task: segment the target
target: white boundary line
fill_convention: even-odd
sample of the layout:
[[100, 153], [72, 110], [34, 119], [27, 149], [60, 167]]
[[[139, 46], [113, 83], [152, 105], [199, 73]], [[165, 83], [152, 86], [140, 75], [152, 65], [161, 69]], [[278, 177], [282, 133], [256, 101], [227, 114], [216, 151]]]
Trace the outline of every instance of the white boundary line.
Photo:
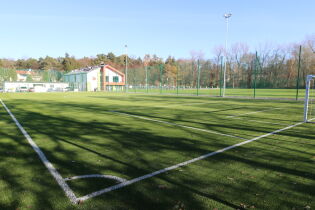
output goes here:
[[199, 103], [194, 103], [180, 104], [175, 104], [163, 105], [153, 106], [156, 107], [161, 107], [162, 108], [167, 107], [182, 106], [189, 106], [193, 105], [206, 104], [212, 104], [214, 103], [204, 102], [197, 102]]
[[243, 114], [235, 115], [225, 117], [227, 118], [234, 118], [235, 117], [247, 115], [256, 113], [268, 111], [276, 109], [283, 109], [281, 108], [270, 108], [272, 109], [267, 109], [259, 111], [252, 112], [248, 112]]
[[74, 176], [72, 177], [66, 178], [63, 180], [68, 181], [79, 179], [92, 178], [101, 178], [110, 179], [120, 182], [126, 182], [127, 180], [116, 176], [110, 175], [93, 174], [91, 174], [89, 175]]
[[203, 129], [189, 126], [182, 125], [165, 121], [157, 120], [149, 118], [136, 115], [129, 114], [121, 112], [115, 111], [108, 111], [111, 112], [116, 113], [122, 115], [133, 117], [149, 121], [157, 122], [180, 127], [191, 129], [200, 131], [210, 133], [219, 135], [224, 136], [240, 139], [245, 140], [249, 140], [244, 138], [232, 135], [222, 133], [214, 131], [208, 130]]
[[224, 152], [249, 143], [269, 136], [292, 128], [302, 124], [305, 122], [300, 122], [293, 125], [288, 126], [284, 128], [280, 129], [274, 131], [254, 138], [243, 142], [232, 145], [216, 151], [209, 153], [203, 155], [198, 157], [178, 164], [159, 170], [152, 173], [141, 176], [122, 183], [106, 188], [78, 198], [79, 201], [84, 201], [86, 200], [100, 195], [117, 189], [125, 187], [132, 184], [158, 175], [166, 172], [195, 162]]
[[198, 103], [194, 103], [182, 104], [182, 106], [189, 106], [193, 105], [206, 104], [212, 104], [214, 103], [204, 102], [196, 102]]
[[52, 164], [47, 158], [40, 148], [37, 145], [26, 131], [21, 125], [2, 100], [0, 98], [0, 101], [2, 105], [11, 117], [19, 129], [23, 134], [36, 153], [37, 153], [39, 157], [51, 174], [55, 179], [59, 185], [63, 190], [72, 203], [77, 203], [77, 198], [74, 193], [56, 169]]
[[315, 120], [315, 118], [313, 118], [307, 121], [308, 122], [313, 123], [315, 122], [311, 122]]
[[[288, 124], [276, 123], [262, 121], [256, 120], [250, 120], [246, 119], [246, 121], [258, 122], [261, 123], [270, 124], [279, 125], [288, 126]], [[235, 117], [234, 119], [245, 120], [243, 118], [239, 118]]]

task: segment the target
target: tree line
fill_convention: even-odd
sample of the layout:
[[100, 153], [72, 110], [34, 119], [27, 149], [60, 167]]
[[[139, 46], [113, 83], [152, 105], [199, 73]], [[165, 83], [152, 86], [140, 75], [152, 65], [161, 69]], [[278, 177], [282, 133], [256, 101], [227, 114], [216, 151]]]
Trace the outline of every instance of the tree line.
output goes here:
[[238, 43], [234, 44], [227, 50], [222, 46], [215, 47], [214, 52], [214, 56], [210, 59], [205, 59], [202, 52], [191, 52], [191, 57], [188, 59], [176, 59], [172, 57], [168, 57], [164, 62], [160, 59], [153, 57], [145, 56], [143, 66], [136, 68], [130, 68], [128, 75], [129, 84], [140, 85], [161, 86], [176, 87], [174, 86], [187, 87], [197, 87], [198, 83], [202, 87], [218, 87], [222, 86], [224, 65], [226, 62], [226, 84], [228, 88], [263, 88], [296, 88], [297, 84], [301, 88], [305, 87], [305, 79], [308, 74], [315, 74], [315, 35], [307, 38], [300, 43], [278, 46], [274, 46], [270, 44], [261, 45], [256, 51], [250, 49], [248, 45], [244, 43]]
[[[125, 60], [126, 56], [124, 55], [117, 56], [111, 52], [107, 54], [99, 54], [94, 57], [90, 57], [76, 58], [66, 53], [64, 57], [59, 57], [55, 58], [48, 56], [42, 58], [42, 57], [38, 59], [32, 58], [14, 60], [12, 59], [0, 59], [0, 67], [4, 68], [13, 69], [22, 69], [45, 70], [55, 70], [68, 72], [68, 71], [89, 66], [99, 65], [102, 62], [113, 66], [118, 69], [122, 68], [125, 64]], [[141, 58], [134, 58], [128, 57], [131, 66], [140, 65], [142, 62]]]
[[[143, 85], [147, 82], [151, 85], [158, 85], [162, 83], [168, 86], [174, 86], [179, 85], [189, 87], [196, 87], [198, 75], [200, 78], [200, 85], [204, 87], [218, 87], [222, 80], [222, 64], [226, 63], [227, 74], [226, 79], [228, 87], [237, 87], [252, 88], [254, 79], [257, 87], [264, 88], [294, 88], [298, 77], [298, 65], [300, 60], [300, 71], [299, 75], [302, 80], [299, 85], [304, 86], [303, 79], [309, 74], [315, 74], [315, 34], [308, 37], [300, 43], [296, 43], [280, 46], [273, 46], [269, 44], [261, 45], [257, 50], [257, 54], [244, 43], [238, 43], [234, 44], [227, 50], [222, 46], [215, 47], [213, 51], [213, 57], [209, 59], [205, 59], [203, 53], [192, 51], [190, 58], [175, 58], [170, 56], [164, 60], [156, 55], [146, 55], [142, 58], [137, 58], [128, 56], [128, 80], [130, 84]], [[13, 60], [11, 59], [0, 59], [0, 68], [5, 69], [26, 69], [41, 70], [45, 77], [49, 77], [52, 75], [46, 70], [53, 70], [61, 73], [65, 73], [71, 70], [106, 63], [124, 72], [126, 59], [126, 55], [116, 55], [111, 52], [106, 54], [99, 54], [94, 57], [90, 57], [76, 58], [66, 53], [64, 57], [55, 58], [48, 56], [37, 59], [33, 58]], [[15, 78], [11, 71], [7, 70], [1, 74]], [[60, 74], [54, 77], [61, 79]]]

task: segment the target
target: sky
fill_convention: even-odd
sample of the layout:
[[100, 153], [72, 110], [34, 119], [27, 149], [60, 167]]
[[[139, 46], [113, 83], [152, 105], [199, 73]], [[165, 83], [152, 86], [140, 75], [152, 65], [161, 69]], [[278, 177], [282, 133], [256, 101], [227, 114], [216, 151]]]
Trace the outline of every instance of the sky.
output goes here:
[[15, 59], [34, 57], [35, 58], [44, 57], [48, 55], [53, 57], [64, 56], [66, 52], [78, 58], [95, 56], [96, 54], [112, 52], [118, 55], [125, 53], [125, 45], [128, 45], [128, 55], [135, 57], [142, 57], [146, 54], [155, 54], [163, 58], [174, 56], [178, 58], [189, 58], [192, 51], [203, 53], [206, 58], [213, 56], [215, 47], [224, 46], [226, 34], [226, 25], [223, 14], [228, 12], [232, 13], [229, 23], [229, 46], [235, 43], [245, 43], [253, 50], [267, 43], [271, 45], [284, 45], [303, 41], [306, 37], [315, 34], [315, 0], [226, 0], [222, 1], [216, 0], [123, 0], [116, 1], [102, 0], [19, 0], [0, 0], [0, 57]]

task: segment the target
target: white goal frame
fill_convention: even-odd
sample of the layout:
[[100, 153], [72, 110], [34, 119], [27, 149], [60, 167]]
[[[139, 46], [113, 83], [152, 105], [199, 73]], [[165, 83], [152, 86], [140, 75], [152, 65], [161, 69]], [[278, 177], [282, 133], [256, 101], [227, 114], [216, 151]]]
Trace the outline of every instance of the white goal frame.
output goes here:
[[308, 116], [309, 104], [310, 99], [309, 98], [310, 91], [311, 85], [311, 80], [315, 80], [315, 75], [308, 75], [306, 79], [306, 91], [305, 95], [304, 108], [304, 122], [309, 122]]

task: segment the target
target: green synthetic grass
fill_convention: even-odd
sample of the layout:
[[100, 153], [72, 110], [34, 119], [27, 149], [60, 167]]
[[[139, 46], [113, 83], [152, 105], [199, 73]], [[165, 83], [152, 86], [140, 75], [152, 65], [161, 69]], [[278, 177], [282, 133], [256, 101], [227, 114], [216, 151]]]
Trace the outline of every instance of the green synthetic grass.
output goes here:
[[[185, 94], [192, 95], [215, 96], [220, 96], [220, 89], [218, 88], [211, 88], [205, 89], [207, 88], [202, 88], [197, 91], [197, 89], [185, 89], [181, 88], [175, 89], [169, 89], [163, 88], [161, 91], [159, 88], [151, 89], [153, 88], [145, 89], [146, 88], [139, 89], [131, 88], [130, 87], [129, 92], [142, 93], [153, 93], [158, 94], [156, 93], [167, 94], [180, 94], [178, 95]], [[295, 99], [296, 97], [296, 89], [256, 89], [255, 97], [260, 98], [274, 98]], [[254, 97], [254, 89], [238, 88], [227, 88], [225, 94], [226, 96], [245, 97]], [[303, 99], [305, 95], [305, 91], [304, 89], [300, 89], [298, 94], [298, 98]]]
[[[3, 94], [0, 97], [52, 163], [64, 178], [80, 175], [93, 174], [113, 175], [129, 180], [234, 144], [244, 141], [243, 139], [229, 137], [159, 122], [150, 121], [120, 114], [123, 113], [232, 135], [238, 137], [249, 139], [289, 126], [301, 121], [303, 110], [303, 102], [266, 100], [232, 99], [163, 95], [108, 93], [72, 93], [37, 93]], [[304, 124], [282, 132], [188, 165], [88, 200], [79, 205], [73, 206], [27, 142], [3, 107], [0, 106], [0, 209], [216, 209], [256, 208], [261, 209], [302, 209], [315, 206], [315, 174], [314, 170], [315, 158], [315, 140], [314, 124]], [[93, 178], [77, 180], [67, 182], [78, 197], [117, 184], [114, 180]]]

